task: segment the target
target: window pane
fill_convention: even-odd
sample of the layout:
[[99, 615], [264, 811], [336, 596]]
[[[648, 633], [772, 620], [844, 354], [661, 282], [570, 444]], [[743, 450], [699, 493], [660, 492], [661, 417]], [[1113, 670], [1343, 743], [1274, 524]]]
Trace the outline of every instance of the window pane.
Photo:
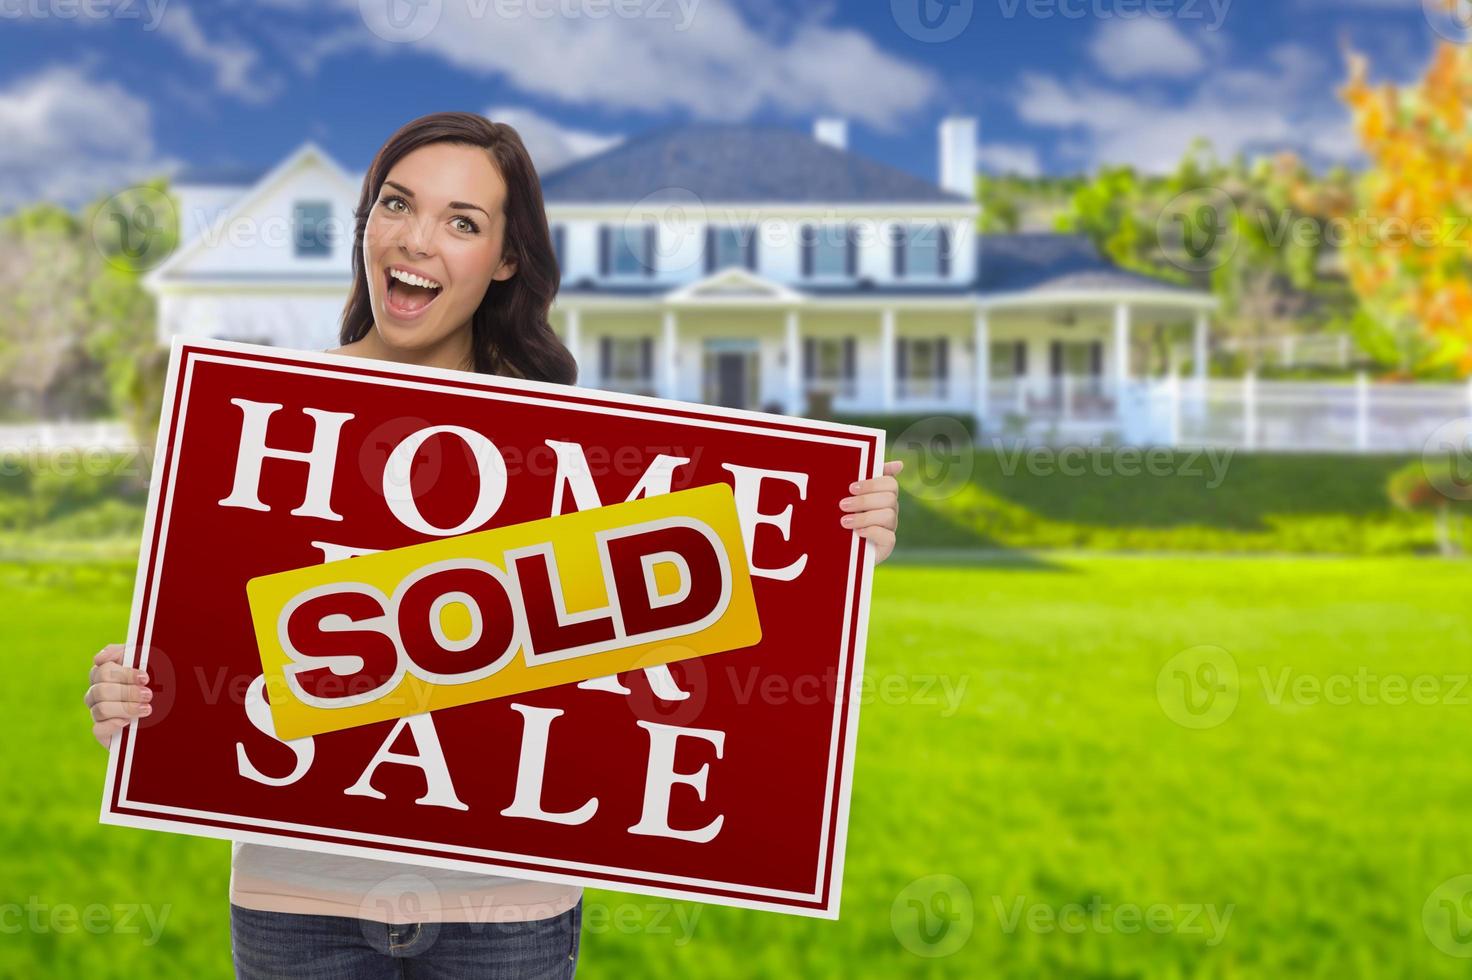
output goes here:
[[908, 230], [905, 270], [908, 277], [939, 276], [940, 237], [938, 224], [912, 225]]
[[646, 239], [646, 228], [640, 225], [616, 226], [613, 236], [613, 272], [618, 275], [639, 275], [645, 272], [648, 259], [645, 255]]
[[733, 266], [745, 266], [745, 244], [740, 229], [729, 227], [717, 228], [714, 235], [715, 253], [714, 265], [717, 270]]
[[293, 222], [295, 254], [300, 257], [326, 256], [331, 254], [332, 236], [330, 224], [331, 208], [329, 202], [296, 202], [294, 207]]
[[610, 373], [612, 378], [618, 381], [630, 382], [646, 380], [644, 373], [643, 343], [641, 338], [633, 337], [618, 337], [610, 339]]
[[840, 225], [819, 226], [815, 232], [813, 272], [817, 276], [843, 276], [847, 274], [847, 227]]
[[996, 341], [989, 344], [989, 376], [994, 379], [1010, 379], [1016, 377], [1016, 343], [1012, 341]]

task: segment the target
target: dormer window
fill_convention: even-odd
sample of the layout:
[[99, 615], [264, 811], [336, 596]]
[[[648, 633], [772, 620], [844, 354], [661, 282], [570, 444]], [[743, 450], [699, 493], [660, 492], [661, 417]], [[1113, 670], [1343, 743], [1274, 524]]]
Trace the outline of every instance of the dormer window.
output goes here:
[[297, 201], [293, 209], [293, 239], [295, 256], [301, 258], [330, 257], [332, 250], [331, 203], [326, 201]]
[[893, 274], [896, 279], [926, 279], [945, 278], [950, 275], [950, 229], [941, 224], [913, 224], [909, 225], [896, 225], [892, 227], [893, 258]]
[[601, 276], [623, 278], [654, 275], [657, 228], [654, 224], [626, 224], [600, 227], [599, 244], [599, 268]]
[[756, 231], [755, 227], [712, 226], [707, 228], [705, 253], [706, 257], [705, 267], [707, 274], [734, 266], [756, 271]]
[[803, 225], [801, 238], [802, 250], [802, 270], [804, 278], [851, 278], [857, 273], [857, 249], [853, 226], [841, 224]]

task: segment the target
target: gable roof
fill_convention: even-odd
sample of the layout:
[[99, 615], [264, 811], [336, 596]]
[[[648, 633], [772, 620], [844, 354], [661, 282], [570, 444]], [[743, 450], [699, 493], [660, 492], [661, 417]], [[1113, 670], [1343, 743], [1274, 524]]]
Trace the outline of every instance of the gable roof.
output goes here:
[[598, 154], [578, 160], [543, 175], [542, 188], [547, 203], [627, 203], [658, 200], [662, 192], [681, 197], [691, 194], [707, 203], [901, 203], [969, 204], [973, 201], [899, 169], [820, 142], [805, 133], [785, 127], [706, 123], [664, 128], [632, 138]]
[[1120, 292], [1158, 292], [1172, 296], [1200, 296], [1202, 291], [1148, 276], [1119, 266], [1102, 254], [1086, 235], [1044, 232], [978, 235], [976, 291], [984, 294], [1032, 293], [1049, 294]]
[[[300, 146], [230, 204], [223, 214], [210, 224], [215, 227], [228, 228], [253, 207], [280, 181], [289, 176], [300, 167], [314, 165], [324, 168], [343, 188], [350, 201], [355, 200], [358, 182], [329, 155], [314, 143], [309, 140]], [[191, 240], [180, 243], [173, 253], [144, 277], [143, 283], [146, 288], [153, 290], [170, 281], [183, 281], [188, 278], [188, 266], [191, 260], [210, 246], [210, 227], [199, 230]]]

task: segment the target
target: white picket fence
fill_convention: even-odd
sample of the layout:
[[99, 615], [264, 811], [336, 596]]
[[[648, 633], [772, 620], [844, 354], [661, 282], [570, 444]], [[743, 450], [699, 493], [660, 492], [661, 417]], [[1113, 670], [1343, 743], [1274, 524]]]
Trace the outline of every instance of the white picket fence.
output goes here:
[[117, 421], [102, 420], [76, 422], [60, 421], [8, 424], [0, 424], [0, 452], [11, 456], [54, 453], [62, 451], [81, 452], [128, 452], [138, 448], [138, 440], [127, 424]]
[[1440, 427], [1472, 416], [1472, 384], [1372, 383], [1363, 373], [1350, 383], [1262, 381], [1251, 374], [1240, 380], [1187, 380], [1171, 378], [1136, 385], [1121, 405], [1121, 437], [1128, 443], [1176, 446], [1221, 446], [1253, 451], [1421, 452]]

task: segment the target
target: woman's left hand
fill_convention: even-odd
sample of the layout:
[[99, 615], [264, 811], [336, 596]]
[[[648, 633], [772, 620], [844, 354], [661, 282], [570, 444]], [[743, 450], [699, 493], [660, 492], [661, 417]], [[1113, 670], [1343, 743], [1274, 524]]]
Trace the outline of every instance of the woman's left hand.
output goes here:
[[853, 529], [876, 549], [876, 562], [882, 562], [891, 554], [895, 546], [898, 515], [898, 484], [895, 478], [904, 466], [902, 461], [895, 460], [884, 463], [883, 475], [877, 478], [855, 482], [850, 487], [851, 495], [840, 500], [840, 509], [845, 512], [840, 521], [844, 527]]

